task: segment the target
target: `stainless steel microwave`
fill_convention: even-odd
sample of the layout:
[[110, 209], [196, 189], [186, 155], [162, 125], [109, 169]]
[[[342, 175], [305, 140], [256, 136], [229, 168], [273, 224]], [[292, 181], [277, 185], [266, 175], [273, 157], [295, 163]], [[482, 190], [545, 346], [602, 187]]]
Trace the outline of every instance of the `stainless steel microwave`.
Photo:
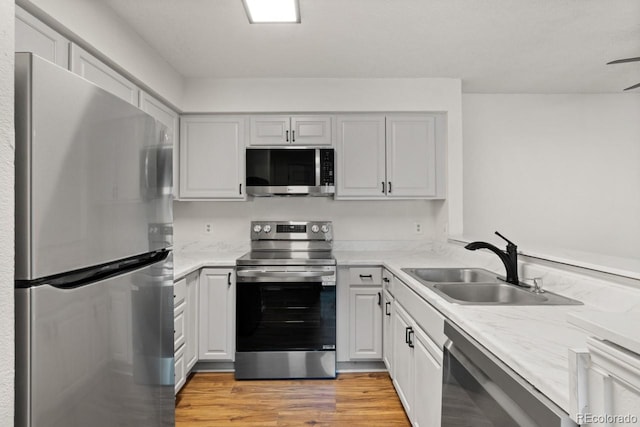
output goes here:
[[290, 195], [329, 196], [335, 194], [335, 156], [334, 149], [318, 148], [290, 148], [246, 148], [246, 185], [248, 195], [259, 196]]

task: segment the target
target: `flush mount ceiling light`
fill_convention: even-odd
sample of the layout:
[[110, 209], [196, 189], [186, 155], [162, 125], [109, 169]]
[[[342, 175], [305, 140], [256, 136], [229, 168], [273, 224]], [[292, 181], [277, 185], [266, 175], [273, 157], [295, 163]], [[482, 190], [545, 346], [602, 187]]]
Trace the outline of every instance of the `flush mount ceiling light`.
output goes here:
[[298, 0], [242, 0], [250, 23], [300, 23], [299, 5]]

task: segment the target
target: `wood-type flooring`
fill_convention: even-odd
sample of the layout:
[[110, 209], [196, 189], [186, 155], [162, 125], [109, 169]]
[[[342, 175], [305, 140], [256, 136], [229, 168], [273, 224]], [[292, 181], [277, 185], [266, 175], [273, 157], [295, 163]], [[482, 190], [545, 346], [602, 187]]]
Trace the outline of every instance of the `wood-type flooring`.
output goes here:
[[255, 426], [265, 427], [276, 426], [344, 426], [349, 427], [410, 426], [387, 372], [370, 373], [349, 373], [339, 374], [336, 380], [235, 380], [232, 373], [195, 373], [176, 397], [176, 427]]

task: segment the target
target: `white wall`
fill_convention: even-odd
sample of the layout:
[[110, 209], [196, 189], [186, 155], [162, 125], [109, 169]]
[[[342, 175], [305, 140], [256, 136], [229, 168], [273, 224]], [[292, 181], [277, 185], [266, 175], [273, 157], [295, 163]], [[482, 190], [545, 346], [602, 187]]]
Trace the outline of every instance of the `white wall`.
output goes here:
[[[447, 113], [447, 200], [440, 209], [430, 209], [427, 228], [444, 236], [446, 228], [455, 233], [462, 233], [462, 132], [461, 109], [461, 83], [459, 79], [430, 78], [408, 79], [303, 79], [286, 78], [282, 79], [190, 79], [186, 81], [183, 108], [186, 112], [315, 112], [384, 111], [435, 111]], [[343, 205], [357, 210], [357, 202], [340, 202], [331, 206], [338, 209]], [[362, 211], [364, 218], [369, 211]], [[176, 220], [180, 220], [180, 210]]]
[[476, 238], [489, 238], [494, 230], [500, 230], [523, 248], [529, 246], [597, 253], [618, 257], [637, 258], [640, 250], [640, 94], [521, 95], [465, 94], [463, 98], [464, 174], [464, 234]]
[[97, 0], [17, 0], [18, 4], [45, 21], [40, 13], [35, 12], [39, 10], [49, 16], [123, 68], [133, 76], [146, 84], [169, 102], [180, 108], [183, 94], [183, 80], [180, 74], [167, 62], [130, 27], [104, 2]]
[[14, 406], [14, 146], [14, 24], [14, 0], [0, 0], [0, 302], [0, 380], [0, 426], [13, 426]]
[[[425, 240], [444, 239], [443, 234], [436, 229], [434, 219], [443, 206], [443, 201], [414, 200], [410, 201], [336, 201], [330, 198], [314, 197], [278, 197], [274, 198], [257, 198], [249, 202], [174, 202], [174, 232], [176, 248], [201, 249], [221, 243], [232, 244], [249, 243], [249, 226], [251, 220], [333, 220], [334, 239], [342, 241], [365, 240]], [[204, 234], [204, 223], [213, 223], [212, 234]], [[422, 234], [415, 234], [414, 227], [416, 222], [420, 222], [423, 227]]]

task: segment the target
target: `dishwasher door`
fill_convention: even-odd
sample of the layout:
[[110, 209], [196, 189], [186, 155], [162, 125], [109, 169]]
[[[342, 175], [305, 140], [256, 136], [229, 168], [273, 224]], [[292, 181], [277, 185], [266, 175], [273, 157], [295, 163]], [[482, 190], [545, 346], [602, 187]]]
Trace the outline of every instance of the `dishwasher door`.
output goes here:
[[450, 322], [445, 322], [445, 332], [449, 339], [444, 348], [442, 404], [442, 427], [511, 427], [515, 426], [530, 427], [570, 427], [576, 425], [565, 412], [469, 336]]

